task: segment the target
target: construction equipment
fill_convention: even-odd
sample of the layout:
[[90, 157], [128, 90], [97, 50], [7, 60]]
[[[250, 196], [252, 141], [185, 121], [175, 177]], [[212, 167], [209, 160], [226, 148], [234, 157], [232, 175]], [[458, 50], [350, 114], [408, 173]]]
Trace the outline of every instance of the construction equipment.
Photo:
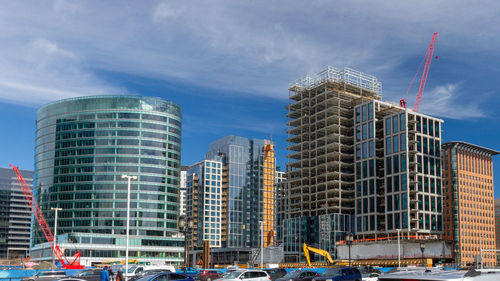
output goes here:
[[37, 221], [52, 249], [54, 253], [57, 257], [62, 266], [66, 269], [83, 269], [84, 265], [80, 265], [80, 258], [81, 254], [79, 251], [73, 256], [73, 260], [70, 262], [56, 243], [53, 235], [34, 197], [30, 188], [25, 181], [19, 171], [18, 167], [9, 164], [13, 169], [15, 173], [22, 190], [28, 202]]
[[332, 263], [333, 265], [334, 261], [328, 251], [327, 251], [309, 246], [307, 244], [303, 243], [303, 249], [304, 255], [306, 259], [308, 266], [311, 267], [311, 263], [310, 258], [309, 251], [316, 253], [324, 257], [328, 260], [331, 265]]
[[[418, 112], [420, 105], [428, 74], [432, 60], [438, 34], [439, 33], [435, 32], [432, 37], [430, 45], [421, 63], [406, 92], [407, 95], [415, 79], [418, 74], [423, 63], [425, 60], [425, 64], [416, 98], [413, 111]], [[400, 99], [400, 105], [406, 109], [406, 102], [404, 99]], [[438, 58], [436, 55], [436, 59]]]
[[[128, 260], [128, 264], [137, 264], [138, 262], [137, 258], [133, 259]], [[124, 260], [123, 260], [118, 264], [123, 265], [125, 265], [126, 261]]]

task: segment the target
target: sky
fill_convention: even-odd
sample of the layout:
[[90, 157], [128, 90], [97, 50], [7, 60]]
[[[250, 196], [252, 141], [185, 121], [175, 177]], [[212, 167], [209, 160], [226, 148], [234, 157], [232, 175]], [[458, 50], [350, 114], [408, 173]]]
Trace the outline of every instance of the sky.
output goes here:
[[[406, 96], [405, 93], [428, 47], [434, 32], [439, 33], [432, 63], [419, 112], [443, 118], [443, 141], [461, 140], [500, 150], [499, 90], [497, 86], [500, 69], [500, 38], [498, 34], [500, 1], [482, 1], [480, 6], [474, 1], [285, 1], [88, 1], [56, 0], [52, 1], [1, 1], [0, 26], [0, 168], [12, 163], [23, 169], [33, 169], [36, 112], [39, 107], [52, 101], [78, 96], [112, 94], [155, 96], [178, 103], [183, 109], [182, 164], [189, 165], [202, 159], [211, 142], [230, 134], [253, 138], [272, 138], [276, 143], [278, 165], [284, 170], [286, 162], [286, 111], [289, 83], [306, 75], [314, 75], [328, 66], [352, 68], [376, 76], [382, 83], [384, 100], [398, 103], [403, 96], [411, 107], [416, 97], [418, 80]], [[496, 183], [500, 175], [500, 164], [498, 155], [493, 162]], [[500, 185], [496, 184], [495, 198], [500, 197]]]

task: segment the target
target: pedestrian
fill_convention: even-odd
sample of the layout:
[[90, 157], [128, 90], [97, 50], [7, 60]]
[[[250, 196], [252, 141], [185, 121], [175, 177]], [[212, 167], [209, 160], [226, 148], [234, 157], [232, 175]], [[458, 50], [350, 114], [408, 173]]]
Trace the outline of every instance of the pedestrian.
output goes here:
[[100, 274], [100, 281], [110, 281], [109, 271], [108, 270], [107, 266], [105, 266], [102, 270]]
[[114, 273], [111, 268], [112, 267], [108, 267], [109, 277], [110, 281], [114, 281]]
[[123, 272], [122, 269], [119, 269], [117, 272], [116, 277], [116, 281], [122, 281], [124, 280], [123, 276]]

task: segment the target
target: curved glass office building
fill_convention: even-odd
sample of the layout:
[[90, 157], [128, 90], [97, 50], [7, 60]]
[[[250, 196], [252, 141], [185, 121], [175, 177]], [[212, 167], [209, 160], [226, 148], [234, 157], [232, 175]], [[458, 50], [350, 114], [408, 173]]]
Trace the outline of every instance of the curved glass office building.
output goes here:
[[[78, 250], [82, 253], [82, 262], [87, 265], [112, 258], [121, 259], [125, 256], [127, 205], [127, 182], [121, 175], [138, 176], [131, 183], [130, 226], [130, 257], [142, 261], [178, 263], [183, 260], [183, 239], [177, 236], [178, 202], [181, 136], [181, 109], [179, 105], [161, 99], [136, 96], [91, 96], [63, 100], [46, 105], [39, 109], [37, 118], [34, 190], [41, 209], [52, 230], [54, 225], [54, 213], [50, 208], [62, 208], [58, 213], [57, 231], [59, 245], [68, 257]], [[50, 250], [43, 244], [46, 240], [37, 224], [32, 239], [32, 258], [50, 259]]]

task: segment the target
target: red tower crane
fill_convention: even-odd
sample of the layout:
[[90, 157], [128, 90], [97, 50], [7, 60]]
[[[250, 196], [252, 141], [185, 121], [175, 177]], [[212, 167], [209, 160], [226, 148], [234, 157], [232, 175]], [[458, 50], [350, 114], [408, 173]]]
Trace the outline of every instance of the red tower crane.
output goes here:
[[52, 249], [57, 257], [62, 266], [67, 269], [82, 269], [85, 267], [80, 264], [80, 259], [81, 253], [79, 252], [73, 256], [75, 258], [70, 262], [56, 243], [54, 243], [54, 237], [38, 205], [34, 199], [33, 195], [30, 188], [25, 181], [22, 176], [18, 168], [18, 167], [9, 164], [13, 169], [15, 173], [17, 178], [25, 197], [29, 204], [35, 217], [47, 240], [51, 245]]
[[[425, 64], [420, 83], [416, 99], [413, 110], [418, 113], [420, 105], [427, 78], [430, 68], [437, 39], [438, 34], [439, 33], [435, 32], [432, 37], [431, 42], [424, 58], [411, 82], [409, 87], [406, 92], [407, 94], [412, 85], [415, 79], [419, 72], [423, 62], [425, 61]], [[400, 105], [406, 109], [406, 103], [404, 99], [400, 99]], [[436, 58], [437, 60], [437, 55]]]

